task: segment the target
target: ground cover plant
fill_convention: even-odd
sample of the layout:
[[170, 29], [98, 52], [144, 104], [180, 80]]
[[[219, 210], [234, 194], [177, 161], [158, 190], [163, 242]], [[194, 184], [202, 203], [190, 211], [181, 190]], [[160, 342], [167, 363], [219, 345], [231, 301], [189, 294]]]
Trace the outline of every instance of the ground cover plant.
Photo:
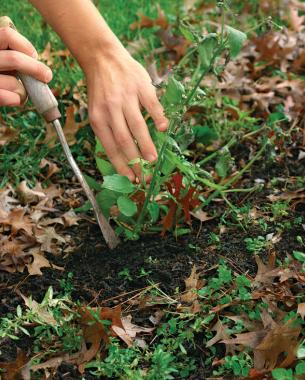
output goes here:
[[143, 179], [136, 184], [115, 173], [100, 142], [95, 140], [88, 119], [85, 86], [80, 69], [64, 46], [27, 3], [18, 1], [18, 13], [16, 4], [2, 4], [3, 13], [9, 14], [23, 33], [31, 39], [55, 73], [52, 88], [66, 114], [64, 129], [72, 151], [94, 191], [101, 207], [124, 241], [115, 251], [109, 251], [103, 241], [79, 185], [71, 173], [51, 127], [45, 126], [30, 104], [21, 110], [1, 109], [0, 136], [0, 377], [4, 379], [269, 379], [281, 380], [305, 378], [305, 318], [304, 159], [304, 25], [305, 3], [296, 1], [212, 1], [178, 0], [114, 2], [94, 1], [131, 53], [147, 67], [170, 120], [170, 128], [166, 135], [155, 132], [150, 119], [146, 117], [159, 152], [158, 161], [153, 165], [141, 160], [131, 163], [141, 165], [143, 174], [152, 177], [148, 185]]

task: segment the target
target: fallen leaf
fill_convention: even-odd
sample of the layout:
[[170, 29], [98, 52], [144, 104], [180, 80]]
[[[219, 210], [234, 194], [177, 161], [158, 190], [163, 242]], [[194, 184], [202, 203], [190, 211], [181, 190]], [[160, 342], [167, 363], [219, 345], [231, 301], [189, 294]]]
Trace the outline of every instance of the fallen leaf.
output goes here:
[[139, 20], [135, 22], [130, 25], [130, 29], [133, 30], [140, 28], [151, 28], [155, 26], [159, 26], [163, 29], [167, 29], [168, 25], [169, 25], [166, 17], [164, 12], [158, 4], [157, 7], [158, 11], [158, 15], [157, 19], [152, 19], [144, 15], [144, 14], [140, 12], [137, 14], [139, 18]]
[[24, 300], [24, 302], [28, 309], [36, 313], [43, 322], [49, 325], [56, 325], [57, 323], [53, 316], [47, 308], [46, 306], [43, 306], [31, 298], [29, 298], [22, 294], [21, 292], [17, 291], [18, 295]]
[[52, 253], [53, 252], [53, 248], [52, 243], [54, 242], [64, 244], [66, 241], [63, 237], [56, 233], [54, 227], [48, 227], [43, 230], [41, 229], [37, 229], [35, 233], [35, 234], [37, 240], [41, 245], [41, 250], [44, 252], [48, 252]]
[[42, 159], [39, 166], [40, 168], [44, 168], [46, 167], [48, 168], [47, 175], [45, 178], [46, 180], [53, 176], [55, 174], [59, 172], [60, 170], [60, 168], [54, 163], [48, 160], [44, 159]]
[[6, 226], [10, 226], [12, 235], [16, 235], [18, 231], [20, 231], [24, 232], [29, 235], [32, 235], [32, 232], [33, 224], [30, 218], [26, 215], [25, 214], [25, 210], [22, 208], [15, 208], [7, 214], [7, 216], [3, 218], [0, 218], [0, 225]]
[[300, 315], [303, 320], [304, 320], [305, 316], [305, 303], [300, 303], [299, 305], [298, 303], [297, 314], [299, 314]]
[[29, 252], [33, 258], [33, 260], [31, 263], [27, 264], [28, 271], [30, 275], [42, 275], [41, 268], [47, 268], [51, 267], [50, 263], [49, 262], [41, 253], [35, 252]]
[[47, 197], [45, 193], [41, 191], [37, 191], [28, 187], [26, 181], [23, 181], [17, 186], [16, 191], [20, 200], [23, 205], [35, 203], [35, 204], [39, 202], [41, 200]]
[[228, 340], [229, 336], [226, 331], [226, 325], [225, 327], [219, 319], [211, 329], [211, 331], [216, 331], [216, 335], [212, 338], [206, 343], [206, 347], [210, 347], [219, 342], [220, 341]]
[[0, 362], [0, 368], [6, 372], [2, 373], [1, 374], [1, 379], [4, 380], [19, 380], [24, 379], [26, 378], [22, 376], [22, 371], [23, 369], [26, 365], [28, 361], [27, 354], [23, 351], [18, 349], [17, 354], [17, 358], [12, 362]]

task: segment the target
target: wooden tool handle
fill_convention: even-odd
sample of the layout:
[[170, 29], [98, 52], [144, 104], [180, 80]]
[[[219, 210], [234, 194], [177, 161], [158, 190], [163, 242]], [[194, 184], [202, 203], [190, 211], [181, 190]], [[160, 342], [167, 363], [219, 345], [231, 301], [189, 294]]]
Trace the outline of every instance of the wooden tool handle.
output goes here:
[[18, 73], [18, 75], [22, 82], [32, 102], [36, 108], [39, 113], [44, 117], [47, 122], [51, 122], [61, 117], [61, 114], [58, 108], [58, 103], [55, 97], [51, 91], [48, 85], [44, 83], [39, 81], [34, 78], [24, 74]]
[[[51, 91], [48, 85], [44, 83], [39, 81], [32, 77], [18, 72], [18, 76], [21, 80], [32, 102], [36, 108], [39, 113], [44, 117], [47, 122], [51, 122], [62, 117], [58, 108], [58, 103], [55, 97]], [[15, 26], [10, 18], [6, 16], [0, 18], [0, 27], [10, 27], [16, 30]]]

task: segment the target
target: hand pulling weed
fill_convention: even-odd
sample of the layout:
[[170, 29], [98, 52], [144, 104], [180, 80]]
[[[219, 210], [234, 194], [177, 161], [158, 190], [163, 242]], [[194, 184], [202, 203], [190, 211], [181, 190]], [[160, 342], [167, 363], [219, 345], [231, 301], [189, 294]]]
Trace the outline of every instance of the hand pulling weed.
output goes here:
[[[180, 62], [173, 75], [169, 77], [162, 99], [165, 112], [170, 121], [166, 135], [152, 130], [152, 136], [159, 152], [157, 163], [153, 166], [141, 159], [136, 162], [141, 165], [143, 174], [151, 174], [151, 180], [148, 187], [142, 179], [139, 185], [132, 185], [128, 179], [114, 174], [113, 169], [108, 162], [103, 158], [104, 152], [99, 142], [96, 146], [97, 166], [104, 176], [104, 182], [98, 190], [97, 198], [106, 215], [112, 215], [118, 224], [117, 232], [123, 232], [127, 238], [137, 238], [140, 232], [155, 224], [161, 219], [162, 224], [167, 218], [171, 218], [171, 230], [175, 216], [177, 228], [173, 228], [177, 236], [185, 233], [189, 233], [189, 229], [181, 228], [180, 223], [190, 223], [189, 219], [177, 218], [179, 207], [171, 207], [169, 202], [162, 207], [155, 199], [161, 192], [162, 198], [179, 204], [178, 198], [170, 200], [171, 194], [164, 192], [164, 185], [172, 182], [176, 171], [181, 173], [186, 190], [193, 188], [199, 190], [204, 186], [210, 187], [221, 194], [224, 187], [215, 183], [212, 177], [202, 169], [200, 164], [195, 166], [185, 159], [177, 141], [182, 130], [179, 125], [184, 125], [183, 117], [190, 106], [197, 100], [205, 97], [205, 92], [200, 89], [201, 82], [207, 74], [219, 75], [225, 67], [217, 62], [222, 58], [228, 63], [229, 59], [237, 56], [247, 38], [245, 33], [224, 24], [224, 15], [227, 8], [226, 2], [218, 2], [218, 6], [222, 13], [222, 25], [219, 33], [210, 33], [202, 37], [186, 24], [181, 24], [181, 30], [195, 45], [187, 56], [189, 60], [191, 56], [198, 57], [198, 68], [194, 70], [190, 82], [187, 86], [179, 79], [179, 73], [187, 59]], [[221, 178], [225, 178], [229, 173], [231, 162], [231, 158], [228, 148], [230, 144], [220, 151], [216, 169]], [[183, 132], [181, 141], [183, 145]], [[186, 206], [193, 208], [198, 206]]]

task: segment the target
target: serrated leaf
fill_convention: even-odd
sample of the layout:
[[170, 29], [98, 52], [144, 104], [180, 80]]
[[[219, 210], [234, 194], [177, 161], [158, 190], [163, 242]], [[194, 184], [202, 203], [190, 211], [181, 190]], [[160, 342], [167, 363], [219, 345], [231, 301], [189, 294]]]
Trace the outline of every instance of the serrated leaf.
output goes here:
[[226, 26], [227, 31], [228, 35], [228, 43], [231, 57], [234, 58], [238, 55], [242, 48], [244, 43], [247, 39], [247, 35], [244, 33], [236, 29], [229, 26]]
[[128, 217], [132, 217], [137, 211], [137, 207], [135, 203], [127, 197], [125, 196], [120, 196], [117, 200], [117, 204], [119, 209], [122, 214]]
[[106, 176], [104, 177], [104, 181], [102, 185], [102, 188], [118, 192], [119, 193], [127, 194], [131, 193], [135, 190], [135, 186], [134, 185], [128, 178], [128, 177], [117, 174], [113, 174], [113, 175]]
[[200, 44], [198, 48], [198, 51], [201, 63], [203, 70], [207, 70], [210, 66], [215, 53], [215, 49], [216, 49], [218, 44], [217, 35], [213, 33], [207, 36], [206, 36]]
[[165, 94], [163, 96], [163, 102], [166, 107], [172, 107], [181, 104], [183, 99], [183, 95], [185, 94], [185, 90], [183, 85], [172, 76], [171, 76], [168, 81]]

